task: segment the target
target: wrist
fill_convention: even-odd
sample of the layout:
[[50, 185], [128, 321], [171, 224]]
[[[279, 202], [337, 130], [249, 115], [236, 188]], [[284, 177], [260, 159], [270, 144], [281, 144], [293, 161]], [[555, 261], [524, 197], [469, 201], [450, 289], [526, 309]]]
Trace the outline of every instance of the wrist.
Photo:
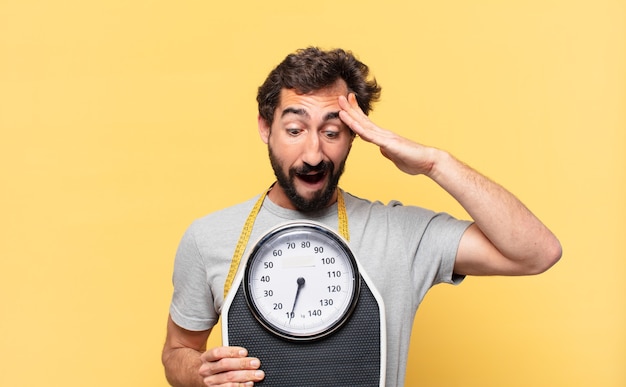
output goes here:
[[446, 174], [450, 169], [451, 164], [456, 160], [451, 154], [446, 151], [436, 148], [429, 148], [428, 155], [431, 164], [429, 170], [425, 175], [436, 182], [441, 184], [445, 178]]

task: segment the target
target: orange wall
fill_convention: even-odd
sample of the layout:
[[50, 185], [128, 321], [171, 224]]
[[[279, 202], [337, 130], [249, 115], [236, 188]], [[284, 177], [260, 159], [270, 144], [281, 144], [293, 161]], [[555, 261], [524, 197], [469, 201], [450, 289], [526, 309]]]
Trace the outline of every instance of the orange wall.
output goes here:
[[[406, 385], [450, 386], [626, 386], [626, 271], [624, 237], [626, 217], [626, 6], [623, 1], [385, 1], [251, 2], [29, 1], [0, 1], [0, 332], [0, 386], [166, 386], [159, 360], [171, 288], [173, 256], [181, 233], [195, 217], [254, 196], [273, 180], [264, 148], [256, 133], [255, 91], [269, 70], [293, 49], [309, 45], [351, 48], [369, 65], [383, 87], [383, 98], [372, 116], [378, 124], [424, 143], [444, 148], [512, 190], [559, 235], [565, 251], [562, 261], [545, 275], [527, 278], [470, 278], [460, 287], [439, 286], [432, 290], [417, 315]], [[353, 148], [342, 187], [359, 195], [385, 201], [392, 198], [465, 216], [457, 204], [426, 178], [402, 175], [370, 145], [358, 141]]]

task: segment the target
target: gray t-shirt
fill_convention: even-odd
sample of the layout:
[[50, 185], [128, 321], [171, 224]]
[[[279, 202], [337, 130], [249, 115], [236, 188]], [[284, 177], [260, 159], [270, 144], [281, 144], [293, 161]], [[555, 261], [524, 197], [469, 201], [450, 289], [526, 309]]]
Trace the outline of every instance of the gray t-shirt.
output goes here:
[[[438, 283], [459, 283], [463, 277], [453, 275], [453, 267], [460, 238], [471, 222], [457, 220], [448, 215], [392, 201], [387, 205], [377, 202], [372, 202], [344, 193], [348, 218], [350, 238], [349, 244], [355, 256], [383, 298], [386, 313], [387, 353], [386, 386], [403, 385], [411, 331], [416, 310], [429, 288]], [[243, 203], [215, 212], [195, 221], [184, 234], [176, 255], [173, 278], [174, 290], [170, 313], [174, 322], [187, 330], [198, 331], [211, 329], [218, 321], [224, 299], [223, 289], [235, 248], [246, 220], [258, 197]], [[322, 223], [337, 231], [337, 204], [313, 214], [306, 214], [280, 207], [266, 198], [254, 224], [248, 247], [276, 225], [293, 220], [308, 219]]]

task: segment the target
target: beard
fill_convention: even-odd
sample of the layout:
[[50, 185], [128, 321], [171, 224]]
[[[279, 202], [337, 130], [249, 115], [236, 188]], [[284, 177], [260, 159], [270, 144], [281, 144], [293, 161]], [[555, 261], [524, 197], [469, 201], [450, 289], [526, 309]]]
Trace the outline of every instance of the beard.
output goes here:
[[[270, 161], [278, 183], [283, 189], [289, 199], [298, 211], [303, 212], [311, 212], [318, 211], [328, 206], [338, 185], [338, 182], [344, 170], [347, 157], [343, 159], [336, 173], [333, 161], [323, 161], [315, 166], [304, 163], [303, 167], [294, 167], [289, 169], [288, 175], [284, 172], [280, 161], [273, 152], [271, 147], [268, 146]], [[328, 179], [326, 187], [314, 193], [312, 197], [307, 199], [298, 193], [295, 184], [295, 179], [299, 176], [309, 175], [312, 172], [323, 174], [323, 179]]]

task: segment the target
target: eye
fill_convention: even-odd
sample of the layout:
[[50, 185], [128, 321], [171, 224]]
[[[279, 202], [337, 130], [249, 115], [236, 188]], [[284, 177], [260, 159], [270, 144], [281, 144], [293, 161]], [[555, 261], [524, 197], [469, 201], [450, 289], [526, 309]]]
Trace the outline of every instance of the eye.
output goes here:
[[287, 128], [286, 131], [289, 135], [294, 136], [295, 136], [299, 135], [302, 131], [302, 129], [298, 128]]
[[339, 137], [340, 133], [339, 131], [331, 130], [327, 130], [323, 132], [325, 133], [324, 134], [327, 138], [331, 139], [335, 139]]

